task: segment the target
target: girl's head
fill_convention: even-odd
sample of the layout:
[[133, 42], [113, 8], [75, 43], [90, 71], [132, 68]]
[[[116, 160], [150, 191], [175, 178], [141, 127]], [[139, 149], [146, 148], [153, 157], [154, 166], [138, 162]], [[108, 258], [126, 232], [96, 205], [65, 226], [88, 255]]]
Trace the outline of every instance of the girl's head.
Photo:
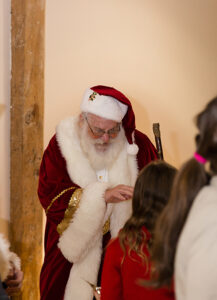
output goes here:
[[129, 248], [129, 252], [132, 250], [136, 251], [140, 256], [143, 256], [142, 249], [145, 242], [143, 234], [141, 231], [142, 226], [145, 226], [147, 230], [151, 233], [154, 227], [157, 218], [166, 204], [169, 197], [172, 184], [176, 171], [176, 169], [165, 162], [161, 161], [155, 161], [148, 164], [140, 173], [138, 177], [135, 185], [133, 197], [132, 202], [132, 215], [126, 223], [119, 236], [120, 244], [125, 253], [127, 245]]
[[131, 220], [134, 220], [135, 226], [139, 228], [144, 225], [151, 232], [155, 223], [157, 217], [164, 207], [167, 204], [174, 176], [175, 176], [176, 170], [175, 168], [165, 162], [158, 160], [150, 163], [144, 168], [143, 168], [138, 177], [135, 185], [133, 197], [132, 202], [132, 215]]

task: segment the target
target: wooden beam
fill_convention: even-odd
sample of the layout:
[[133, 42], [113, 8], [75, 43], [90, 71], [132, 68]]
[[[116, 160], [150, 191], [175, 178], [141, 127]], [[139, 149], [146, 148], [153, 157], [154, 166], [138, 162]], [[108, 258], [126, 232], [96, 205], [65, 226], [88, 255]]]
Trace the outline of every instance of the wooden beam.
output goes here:
[[37, 189], [39, 168], [43, 150], [43, 118], [44, 96], [44, 36], [45, 0], [11, 0], [11, 50], [12, 56], [11, 99], [11, 184], [10, 241], [13, 249], [21, 258], [24, 275], [22, 294], [16, 299], [33, 300], [39, 299], [39, 275], [41, 266], [42, 254], [42, 211], [37, 196]]

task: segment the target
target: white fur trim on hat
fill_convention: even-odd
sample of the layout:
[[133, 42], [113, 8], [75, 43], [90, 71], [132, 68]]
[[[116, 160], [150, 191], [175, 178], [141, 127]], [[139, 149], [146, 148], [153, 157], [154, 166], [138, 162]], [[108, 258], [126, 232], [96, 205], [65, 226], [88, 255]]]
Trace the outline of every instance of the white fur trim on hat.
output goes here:
[[138, 146], [135, 142], [135, 131], [133, 131], [132, 136], [132, 142], [133, 142], [132, 144], [128, 143], [127, 146], [127, 153], [130, 155], [137, 155], [138, 151], [139, 151], [139, 147]]
[[133, 144], [129, 144], [128, 142], [127, 147], [127, 153], [131, 155], [137, 155], [137, 154], [139, 150], [138, 145], [134, 143]]
[[81, 111], [84, 112], [88, 112], [107, 119], [116, 121], [117, 122], [121, 122], [127, 111], [128, 107], [128, 106], [122, 103], [116, 99], [110, 96], [100, 95], [92, 90], [91, 89], [87, 89], [83, 97], [83, 99], [81, 105]]

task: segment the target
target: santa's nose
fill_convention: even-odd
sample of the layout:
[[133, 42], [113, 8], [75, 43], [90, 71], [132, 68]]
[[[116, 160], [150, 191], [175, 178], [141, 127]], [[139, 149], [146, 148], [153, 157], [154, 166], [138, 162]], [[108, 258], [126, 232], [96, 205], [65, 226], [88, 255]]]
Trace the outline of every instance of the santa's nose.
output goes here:
[[101, 138], [103, 142], [107, 143], [109, 140], [110, 139], [109, 134], [105, 132]]

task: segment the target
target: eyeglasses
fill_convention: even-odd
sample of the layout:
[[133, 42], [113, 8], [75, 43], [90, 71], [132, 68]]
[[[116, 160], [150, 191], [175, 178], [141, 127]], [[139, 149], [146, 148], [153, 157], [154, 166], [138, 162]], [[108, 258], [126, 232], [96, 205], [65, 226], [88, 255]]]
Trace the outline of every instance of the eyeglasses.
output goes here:
[[120, 131], [120, 123], [119, 123], [114, 127], [110, 129], [107, 131], [104, 130], [96, 127], [96, 128], [93, 129], [90, 125], [86, 116], [85, 114], [84, 117], [88, 125], [88, 126], [92, 133], [96, 138], [100, 138], [101, 137], [105, 134], [108, 134], [110, 138], [115, 138]]

